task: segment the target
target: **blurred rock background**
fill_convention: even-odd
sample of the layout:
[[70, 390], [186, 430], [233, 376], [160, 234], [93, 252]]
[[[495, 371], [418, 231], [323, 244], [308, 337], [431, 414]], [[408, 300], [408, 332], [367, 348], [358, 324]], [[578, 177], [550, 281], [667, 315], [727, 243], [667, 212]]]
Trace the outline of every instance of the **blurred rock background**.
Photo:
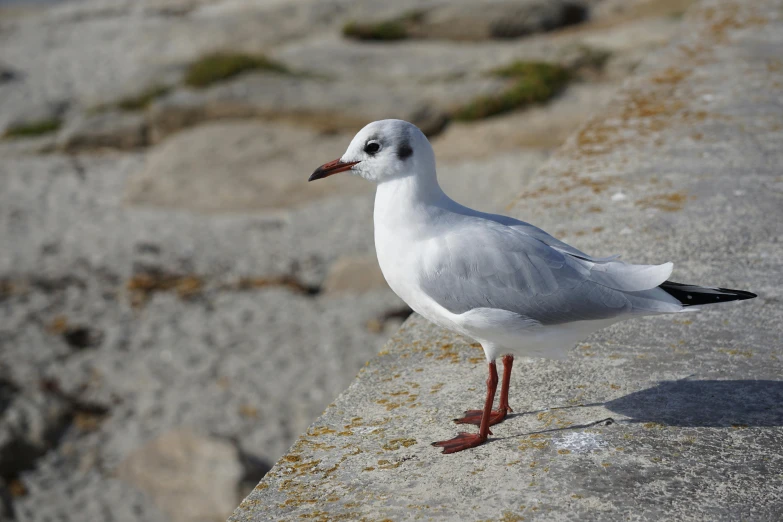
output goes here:
[[385, 284], [375, 262], [372, 235], [373, 186], [348, 175], [309, 185], [305, 180], [316, 166], [340, 156], [357, 129], [372, 120], [390, 117], [411, 120], [432, 137], [444, 189], [456, 199], [483, 210], [500, 211], [575, 127], [611, 100], [613, 92], [647, 52], [669, 41], [689, 0], [398, 0], [76, 0], [44, 1], [0, 0], [0, 291], [0, 520], [125, 521], [222, 521], [296, 437], [350, 381], [410, 312]]

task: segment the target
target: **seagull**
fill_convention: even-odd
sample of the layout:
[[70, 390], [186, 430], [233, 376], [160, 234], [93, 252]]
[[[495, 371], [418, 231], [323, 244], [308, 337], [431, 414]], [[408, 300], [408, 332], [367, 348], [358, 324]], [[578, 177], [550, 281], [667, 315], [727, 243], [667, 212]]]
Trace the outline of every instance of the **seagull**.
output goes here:
[[[503, 421], [510, 410], [508, 394], [514, 356], [564, 358], [573, 345], [590, 334], [619, 321], [643, 316], [691, 311], [708, 304], [755, 298], [752, 292], [676, 283], [668, 280], [674, 264], [636, 265], [620, 261], [618, 256], [595, 258], [557, 239], [537, 227], [514, 218], [471, 210], [448, 197], [438, 184], [434, 151], [425, 135], [410, 122], [390, 119], [370, 123], [356, 134], [342, 157], [318, 167], [308, 179], [314, 181], [346, 171], [377, 184], [374, 208], [374, 239], [379, 266], [391, 289], [415, 311], [437, 325], [472, 338], [482, 346], [488, 365], [487, 392], [483, 410], [468, 410], [456, 423], [479, 425], [479, 433], [460, 433], [453, 439], [432, 443], [447, 453], [458, 452], [487, 442], [491, 426]], [[492, 409], [499, 379], [495, 360], [503, 355], [503, 378], [497, 411]]]

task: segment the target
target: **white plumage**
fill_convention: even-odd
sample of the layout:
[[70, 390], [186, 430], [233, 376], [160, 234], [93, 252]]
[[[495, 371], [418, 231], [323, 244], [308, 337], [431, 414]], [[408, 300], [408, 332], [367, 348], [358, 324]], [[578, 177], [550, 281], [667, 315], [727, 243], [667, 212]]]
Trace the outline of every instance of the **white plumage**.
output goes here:
[[[499, 416], [492, 421], [490, 413], [497, 377], [494, 360], [503, 353], [561, 359], [576, 342], [599, 329], [624, 319], [653, 314], [678, 313], [694, 308], [689, 305], [750, 298], [755, 295], [739, 291], [706, 288], [667, 282], [673, 268], [672, 262], [656, 265], [631, 265], [618, 260], [618, 256], [596, 259], [553, 237], [537, 227], [509, 217], [478, 212], [453, 201], [442, 190], [437, 181], [434, 153], [426, 137], [414, 125], [398, 120], [382, 120], [368, 125], [355, 136], [344, 155], [314, 171], [311, 181], [347, 170], [377, 184], [374, 212], [375, 243], [379, 264], [390, 287], [415, 311], [435, 323], [481, 342], [490, 367], [487, 404], [481, 415], [481, 432], [476, 436], [465, 434], [440, 444], [449, 453], [482, 443], [489, 432], [488, 426], [505, 418], [510, 369], [513, 358], [503, 358], [506, 369]], [[475, 415], [463, 421], [478, 423]]]

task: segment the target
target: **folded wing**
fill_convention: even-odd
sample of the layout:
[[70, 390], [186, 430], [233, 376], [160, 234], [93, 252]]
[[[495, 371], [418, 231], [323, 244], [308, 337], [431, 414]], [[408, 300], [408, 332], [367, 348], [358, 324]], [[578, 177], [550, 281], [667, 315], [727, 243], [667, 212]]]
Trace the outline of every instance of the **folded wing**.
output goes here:
[[545, 325], [584, 320], [606, 319], [633, 312], [636, 305], [656, 311], [655, 302], [659, 292], [649, 296], [643, 291], [655, 288], [665, 281], [671, 273], [672, 265], [631, 265], [609, 259], [599, 260], [590, 257], [564, 244], [551, 246], [522, 230], [478, 218], [467, 220], [447, 234], [433, 237], [424, 243], [420, 252], [419, 265], [422, 269], [420, 287], [434, 300], [452, 313], [459, 314], [478, 308], [496, 308], [512, 312]]

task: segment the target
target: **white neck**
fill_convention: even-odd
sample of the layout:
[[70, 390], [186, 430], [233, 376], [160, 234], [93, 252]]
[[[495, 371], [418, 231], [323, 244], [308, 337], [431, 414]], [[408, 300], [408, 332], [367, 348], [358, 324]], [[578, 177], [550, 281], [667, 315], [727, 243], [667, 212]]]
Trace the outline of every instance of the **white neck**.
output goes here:
[[431, 172], [398, 176], [379, 182], [376, 191], [374, 211], [374, 222], [376, 229], [380, 227], [389, 227], [398, 230], [415, 230], [413, 224], [431, 219], [451, 201], [438, 184], [434, 169]]

